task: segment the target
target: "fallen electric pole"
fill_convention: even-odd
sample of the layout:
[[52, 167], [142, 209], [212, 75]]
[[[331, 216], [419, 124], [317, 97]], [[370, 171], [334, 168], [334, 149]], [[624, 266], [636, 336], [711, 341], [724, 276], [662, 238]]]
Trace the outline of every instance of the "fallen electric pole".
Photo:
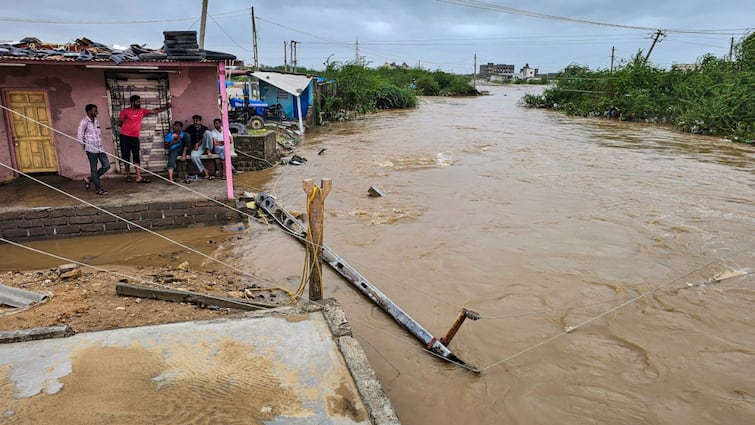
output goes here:
[[[460, 359], [446, 347], [464, 319], [460, 318], [446, 337], [442, 338], [436, 338], [392, 301], [342, 258], [324, 244], [322, 244], [322, 250], [323, 260], [328, 263], [331, 267], [388, 314], [403, 327], [423, 343], [425, 347], [434, 354], [475, 373], [482, 372], [476, 367], [466, 363]], [[289, 234], [306, 243], [307, 230], [304, 224], [278, 205], [273, 197], [264, 193], [259, 193], [255, 199], [256, 206], [271, 217]], [[464, 310], [465, 318], [477, 319], [475, 313]]]

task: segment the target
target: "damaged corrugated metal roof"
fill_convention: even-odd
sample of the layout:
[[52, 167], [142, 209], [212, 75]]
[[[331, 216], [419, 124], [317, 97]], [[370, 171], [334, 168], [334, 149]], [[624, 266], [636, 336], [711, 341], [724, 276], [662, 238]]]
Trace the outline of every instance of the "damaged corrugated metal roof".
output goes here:
[[265, 72], [257, 71], [249, 74], [261, 81], [264, 81], [276, 87], [289, 93], [294, 96], [300, 96], [304, 90], [306, 90], [313, 78], [307, 76], [291, 74], [285, 74], [274, 72]]
[[126, 61], [217, 61], [236, 60], [236, 56], [231, 54], [200, 49], [196, 43], [196, 31], [164, 31], [165, 43], [160, 49], [148, 49], [145, 45], [131, 44], [129, 48], [119, 49], [84, 38], [77, 39], [72, 43], [56, 44], [42, 41], [33, 37], [26, 37], [16, 43], [0, 44], [0, 61], [20, 61], [31, 60], [58, 61], [79, 61], [83, 62], [94, 61], [100, 62], [111, 61], [117, 64]]

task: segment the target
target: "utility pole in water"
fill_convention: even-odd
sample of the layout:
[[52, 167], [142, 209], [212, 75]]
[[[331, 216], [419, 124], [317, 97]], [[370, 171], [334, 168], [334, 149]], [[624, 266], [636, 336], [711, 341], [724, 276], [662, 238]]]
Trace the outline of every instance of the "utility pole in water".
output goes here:
[[653, 42], [645, 58], [644, 63], [647, 64], [649, 58], [651, 53], [652, 53], [654, 47], [661, 37], [665, 37], [665, 35], [663, 31], [659, 30], [657, 30], [655, 34]]
[[477, 64], [477, 56], [475, 53], [474, 58], [473, 77], [473, 87], [476, 91], [476, 82]]
[[200, 49], [204, 49], [205, 32], [206, 26], [207, 10], [208, 4], [208, 0], [203, 0], [202, 5], [202, 9], [200, 29], [199, 46]]

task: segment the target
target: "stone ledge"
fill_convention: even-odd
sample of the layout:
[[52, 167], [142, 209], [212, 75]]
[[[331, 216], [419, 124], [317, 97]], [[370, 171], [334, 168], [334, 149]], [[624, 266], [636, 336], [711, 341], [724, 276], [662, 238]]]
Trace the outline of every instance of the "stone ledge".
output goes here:
[[[134, 231], [143, 231], [137, 227], [117, 219], [111, 215], [93, 208], [73, 206], [68, 206], [34, 211], [35, 220], [19, 220], [22, 214], [16, 211], [0, 213], [0, 233], [3, 238], [16, 242], [60, 238], [65, 238]], [[188, 201], [167, 203], [162, 202], [124, 205], [112, 208], [120, 210], [119, 216], [146, 228], [158, 227], [162, 229], [185, 226], [193, 224], [222, 225], [239, 220], [239, 215], [215, 202], [209, 201], [204, 202]], [[233, 206], [232, 201], [219, 201], [226, 205]]]

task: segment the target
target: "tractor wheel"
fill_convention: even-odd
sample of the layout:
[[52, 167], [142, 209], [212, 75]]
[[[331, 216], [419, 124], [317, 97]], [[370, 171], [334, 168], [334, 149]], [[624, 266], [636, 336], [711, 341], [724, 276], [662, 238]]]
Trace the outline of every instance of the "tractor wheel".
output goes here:
[[265, 124], [263, 119], [261, 117], [257, 116], [253, 116], [249, 121], [247, 125], [250, 129], [251, 128], [255, 130], [258, 130], [263, 128]]

